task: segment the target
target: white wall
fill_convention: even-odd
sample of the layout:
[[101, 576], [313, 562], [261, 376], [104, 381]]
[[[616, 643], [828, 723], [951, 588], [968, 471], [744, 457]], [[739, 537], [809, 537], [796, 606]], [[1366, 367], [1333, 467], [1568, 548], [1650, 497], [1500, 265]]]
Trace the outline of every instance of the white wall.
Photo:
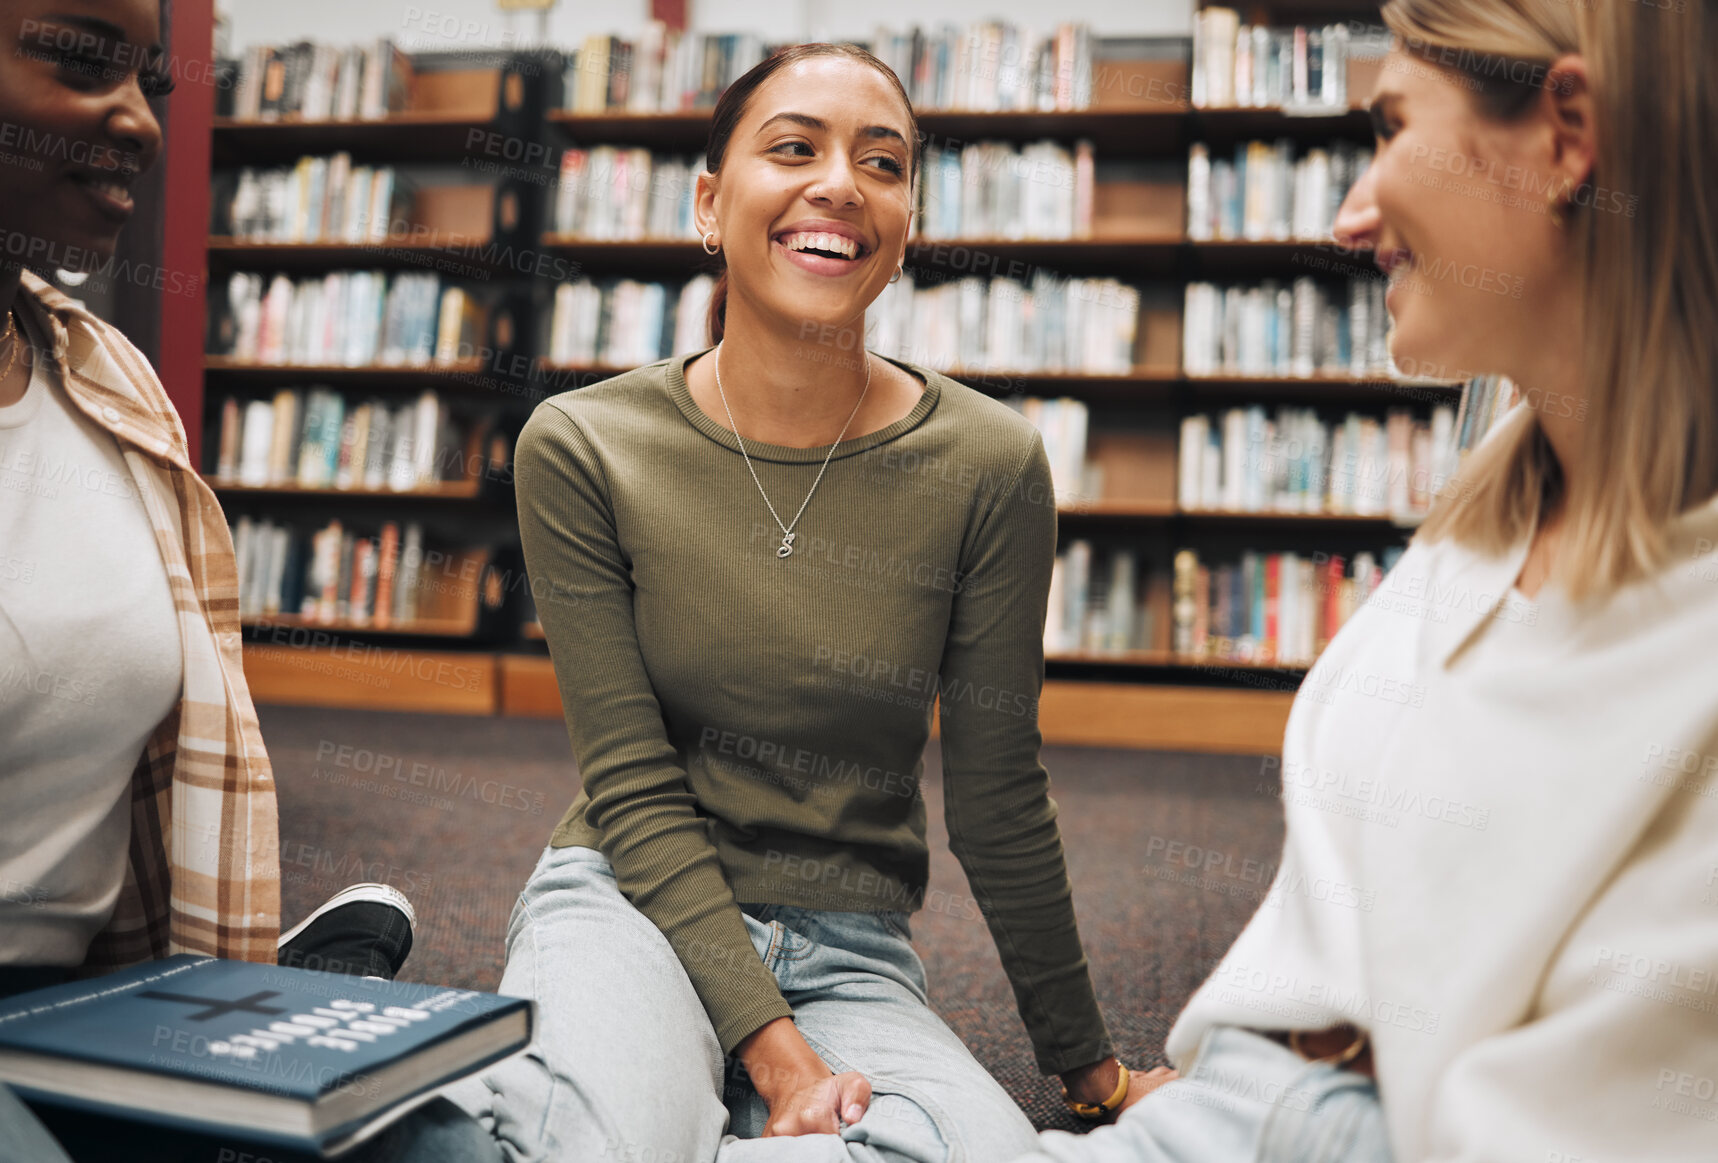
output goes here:
[[[859, 5], [847, 0], [688, 0], [690, 19], [696, 30], [755, 32], [769, 40], [867, 37], [877, 25], [903, 29], [915, 23], [964, 22], [1000, 17], [1027, 27], [1045, 27], [1062, 20], [1085, 21], [1099, 34], [1191, 35], [1193, 0], [1063, 0], [1052, 7], [1040, 0], [871, 0]], [[503, 14], [488, 0], [218, 0], [230, 26], [230, 47], [237, 53], [254, 43], [277, 43], [307, 38], [346, 43], [390, 35], [411, 51], [470, 48], [476, 45], [535, 42], [538, 25], [536, 14]], [[550, 43], [567, 48], [589, 33], [627, 34], [648, 19], [649, 0], [563, 0], [547, 19]]]

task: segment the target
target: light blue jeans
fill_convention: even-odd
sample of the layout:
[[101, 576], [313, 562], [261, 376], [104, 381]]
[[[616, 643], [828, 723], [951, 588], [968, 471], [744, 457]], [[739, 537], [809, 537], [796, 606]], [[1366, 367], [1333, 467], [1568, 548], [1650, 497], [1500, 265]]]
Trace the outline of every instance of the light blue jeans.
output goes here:
[[1013, 1163], [1391, 1163], [1392, 1156], [1374, 1082], [1364, 1075], [1309, 1061], [1278, 1043], [1246, 1029], [1215, 1026], [1202, 1041], [1187, 1075], [1163, 1086], [1129, 1108], [1116, 1123], [1079, 1136], [1052, 1130], [1041, 1133], [1038, 1149]]
[[1032, 1150], [1038, 1138], [1023, 1113], [927, 1004], [923, 965], [911, 946], [907, 914], [834, 912], [775, 905], [743, 906], [754, 947], [793, 1008], [797, 1029], [834, 1072], [859, 1071], [872, 1085], [873, 1098], [864, 1118], [832, 1135], [760, 1138], [769, 1111], [747, 1080], [731, 1072], [701, 1002], [662, 932], [621, 894], [609, 861], [593, 848], [547, 848], [513, 909], [501, 994], [534, 998], [540, 1007], [536, 1037], [528, 1051], [443, 1092], [489, 1128], [512, 1163], [1002, 1163]]

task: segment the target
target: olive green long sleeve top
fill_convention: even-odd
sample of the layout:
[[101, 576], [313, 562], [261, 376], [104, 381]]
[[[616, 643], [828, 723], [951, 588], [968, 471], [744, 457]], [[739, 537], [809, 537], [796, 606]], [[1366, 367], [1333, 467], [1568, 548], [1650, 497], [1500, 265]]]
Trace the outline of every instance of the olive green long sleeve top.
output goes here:
[[[899, 362], [927, 386], [910, 414], [883, 429], [840, 443], [799, 523], [791, 555], [730, 430], [706, 415], [688, 392], [682, 355], [542, 402], [521, 433], [515, 457], [523, 553], [557, 678], [583, 787], [551, 841], [603, 851], [625, 896], [668, 937], [727, 1050], [790, 1008], [751, 945], [739, 903], [772, 903], [841, 911], [912, 911], [924, 904], [928, 873], [925, 806], [919, 787], [933, 706], [939, 705], [947, 831], [1007, 971], [1042, 1072], [1060, 1074], [1112, 1052], [1079, 938], [1036, 716], [1043, 677], [1042, 637], [1057, 529], [1048, 458], [1036, 428], [1014, 411], [933, 371]], [[777, 512], [791, 522], [829, 450], [747, 442], [746, 450]]]

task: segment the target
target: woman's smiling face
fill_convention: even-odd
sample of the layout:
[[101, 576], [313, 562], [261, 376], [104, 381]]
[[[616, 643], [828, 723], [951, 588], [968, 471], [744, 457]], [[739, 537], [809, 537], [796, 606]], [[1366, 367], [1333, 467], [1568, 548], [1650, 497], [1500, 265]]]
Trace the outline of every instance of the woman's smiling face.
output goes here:
[[0, 228], [29, 242], [22, 251], [9, 241], [6, 254], [71, 267], [113, 255], [119, 232], [134, 210], [130, 188], [135, 177], [153, 164], [162, 144], [161, 128], [147, 103], [148, 97], [170, 87], [161, 72], [159, 0], [0, 0], [0, 48], [8, 59], [0, 74], [0, 120], [12, 128], [15, 137], [0, 164]]
[[726, 146], [717, 175], [698, 178], [697, 208], [700, 231], [713, 231], [725, 254], [730, 279], [730, 306], [741, 302], [749, 315], [802, 337], [858, 320], [902, 262], [912, 209], [913, 132], [908, 110], [891, 82], [871, 66], [840, 56], [818, 56], [782, 68], [754, 91]]

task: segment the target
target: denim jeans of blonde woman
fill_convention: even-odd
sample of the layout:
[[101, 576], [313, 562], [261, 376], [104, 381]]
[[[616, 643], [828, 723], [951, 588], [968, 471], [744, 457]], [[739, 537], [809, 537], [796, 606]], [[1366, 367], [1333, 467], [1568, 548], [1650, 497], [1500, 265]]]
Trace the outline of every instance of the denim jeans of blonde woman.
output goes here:
[[1216, 1026], [1204, 1038], [1186, 1075], [1161, 1087], [1129, 1108], [1113, 1126], [1100, 1127], [1085, 1135], [1044, 1131], [1036, 1151], [1011, 1163], [1391, 1163], [1392, 1158], [1375, 1084], [1364, 1075], [1309, 1061], [1280, 1044], [1249, 1030]]
[[514, 908], [509, 927], [507, 961], [499, 993], [535, 998], [539, 1009], [537, 1035], [529, 1051], [444, 1092], [491, 1132], [511, 1163], [1003, 1163], [1035, 1149], [1038, 1137], [1020, 1110], [927, 1004], [923, 965], [911, 947], [906, 914], [835, 912], [771, 905], [742, 905], [756, 953], [773, 972], [803, 1037], [834, 1071], [860, 1071], [874, 1093], [867, 1114], [835, 1135], [760, 1138], [769, 1111], [749, 1082], [723, 1056], [715, 1032], [676, 955], [656, 926], [623, 897], [607, 859], [591, 848], [546, 849]]

